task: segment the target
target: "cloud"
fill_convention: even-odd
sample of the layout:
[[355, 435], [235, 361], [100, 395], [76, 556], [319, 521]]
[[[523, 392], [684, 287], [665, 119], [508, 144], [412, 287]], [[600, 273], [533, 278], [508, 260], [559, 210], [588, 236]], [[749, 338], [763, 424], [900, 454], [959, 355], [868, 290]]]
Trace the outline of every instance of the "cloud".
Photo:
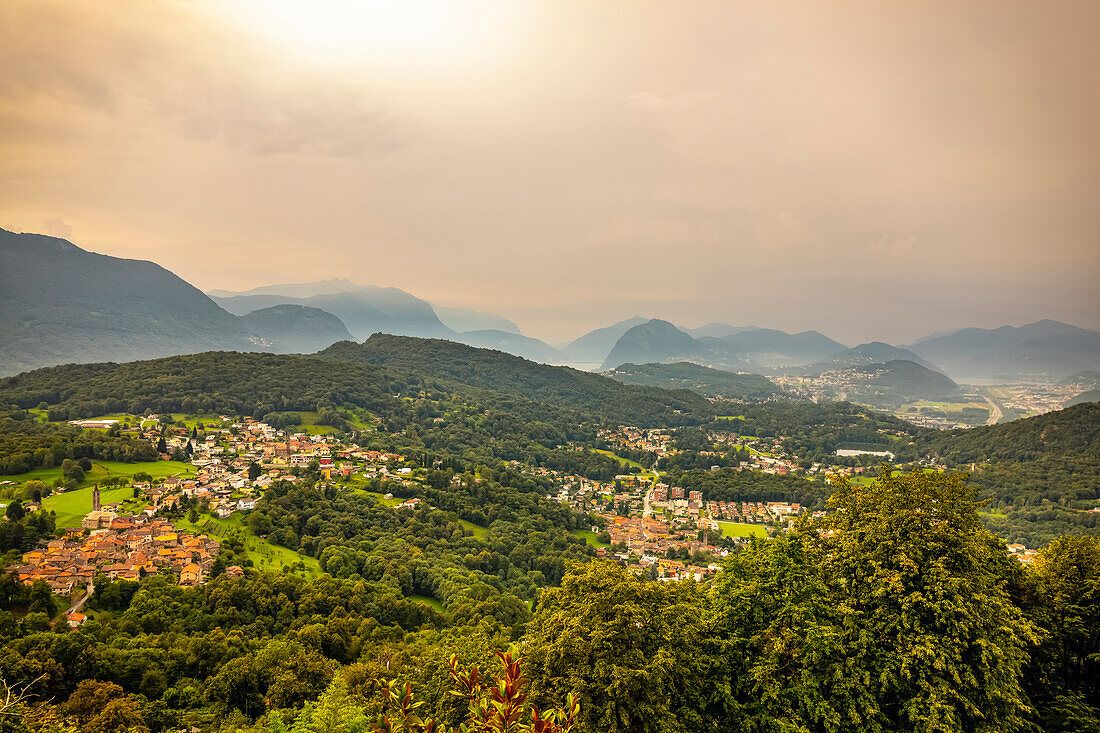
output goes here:
[[72, 227], [62, 219], [58, 217], [53, 217], [44, 222], [39, 233], [64, 239], [70, 239], [72, 235]]

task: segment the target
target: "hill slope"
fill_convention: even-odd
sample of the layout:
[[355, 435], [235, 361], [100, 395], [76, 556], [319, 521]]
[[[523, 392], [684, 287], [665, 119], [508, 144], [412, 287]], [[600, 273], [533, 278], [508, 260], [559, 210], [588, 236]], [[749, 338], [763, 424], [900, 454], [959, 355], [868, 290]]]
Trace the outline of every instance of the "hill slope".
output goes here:
[[710, 368], [689, 362], [666, 364], [623, 364], [605, 374], [622, 383], [674, 389], [687, 389], [707, 397], [722, 399], [764, 399], [785, 394], [780, 388], [763, 376], [754, 374], [738, 374]]
[[123, 259], [92, 253], [61, 239], [33, 234], [18, 234], [0, 229], [0, 374], [10, 374], [34, 368], [71, 362], [123, 361], [214, 349], [258, 349], [259, 343], [242, 322], [185, 281], [152, 262]]
[[911, 361], [898, 359], [887, 362], [853, 367], [840, 372], [848, 386], [847, 399], [881, 407], [896, 406], [920, 400], [939, 401], [956, 401], [961, 399], [959, 386], [946, 375]]
[[341, 320], [334, 315], [320, 309], [292, 304], [282, 304], [251, 312], [241, 317], [243, 322], [250, 331], [264, 339], [275, 351], [287, 353], [311, 353], [326, 347], [338, 341], [350, 339], [351, 335]]
[[686, 391], [673, 391], [622, 384], [606, 377], [565, 367], [547, 366], [497, 351], [476, 348], [449, 341], [376, 334], [363, 343], [341, 342], [319, 352], [318, 356], [339, 361], [382, 365], [426, 378], [448, 380], [481, 389], [565, 408], [590, 411], [626, 424], [648, 424], [656, 419], [676, 423], [713, 413], [710, 404], [700, 396]]

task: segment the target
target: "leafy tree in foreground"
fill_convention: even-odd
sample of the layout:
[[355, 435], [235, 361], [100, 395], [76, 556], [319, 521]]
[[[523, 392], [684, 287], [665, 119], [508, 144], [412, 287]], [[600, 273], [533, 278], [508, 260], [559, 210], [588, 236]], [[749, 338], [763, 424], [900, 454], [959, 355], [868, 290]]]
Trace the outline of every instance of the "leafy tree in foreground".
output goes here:
[[1029, 672], [1031, 696], [1039, 709], [1042, 726], [1046, 731], [1100, 730], [1100, 539], [1093, 537], [1061, 537], [1040, 552], [1035, 564], [1037, 605], [1032, 614], [1043, 633], [1042, 642], [1034, 654]]
[[982, 530], [972, 490], [957, 477], [917, 472], [894, 477], [886, 467], [869, 488], [834, 479], [833, 511], [823, 521], [803, 521], [794, 536], [758, 545], [737, 558], [719, 580], [715, 622], [727, 669], [724, 684], [731, 727], [742, 730], [841, 731], [1006, 731], [1027, 729], [1032, 712], [1020, 681], [1029, 646], [1036, 642], [1035, 630], [1011, 601], [1007, 587], [1023, 573], [999, 540]]
[[573, 693], [581, 702], [581, 722], [585, 731], [684, 731], [701, 729], [708, 715], [703, 704], [707, 658], [702, 652], [703, 640], [704, 597], [701, 587], [693, 583], [651, 583], [609, 563], [594, 562], [576, 566], [563, 578], [561, 588], [544, 591], [526, 639], [534, 699], [548, 701]]

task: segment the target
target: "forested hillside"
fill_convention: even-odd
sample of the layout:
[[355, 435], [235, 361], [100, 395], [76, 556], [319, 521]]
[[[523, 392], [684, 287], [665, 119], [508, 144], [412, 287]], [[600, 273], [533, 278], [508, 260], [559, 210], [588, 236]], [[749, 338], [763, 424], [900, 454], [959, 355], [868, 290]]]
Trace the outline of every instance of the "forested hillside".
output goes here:
[[625, 363], [607, 372], [607, 376], [624, 383], [672, 389], [686, 389], [708, 397], [731, 400], [761, 399], [784, 396], [784, 392], [767, 378], [756, 374], [740, 374], [710, 368], [689, 362], [680, 362], [671, 364], [655, 363], [639, 364]]
[[624, 385], [606, 377], [565, 367], [548, 366], [496, 351], [471, 347], [448, 341], [376, 334], [363, 343], [340, 342], [319, 353], [320, 357], [345, 362], [382, 365], [401, 372], [415, 373], [430, 378], [450, 381], [568, 409], [584, 410], [623, 424], [685, 424], [702, 419], [714, 413], [708, 401], [694, 393]]

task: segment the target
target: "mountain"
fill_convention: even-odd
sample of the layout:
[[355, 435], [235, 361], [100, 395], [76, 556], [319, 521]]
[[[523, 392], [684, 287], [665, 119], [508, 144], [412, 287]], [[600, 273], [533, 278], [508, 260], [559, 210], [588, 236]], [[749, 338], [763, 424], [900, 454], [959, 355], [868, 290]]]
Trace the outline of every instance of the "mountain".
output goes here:
[[616, 342], [600, 368], [605, 371], [626, 363], [640, 364], [658, 362], [695, 357], [700, 358], [705, 351], [696, 340], [669, 322], [654, 318], [646, 322], [629, 328]]
[[732, 366], [742, 364], [754, 368], [798, 366], [812, 363], [844, 349], [844, 345], [816, 331], [808, 331], [792, 334], [773, 329], [751, 329], [719, 338], [702, 337], [698, 340], [711, 351], [716, 362]]
[[0, 229], [0, 374], [11, 374], [39, 367], [72, 362], [125, 361], [214, 349], [255, 350], [261, 345], [242, 322], [185, 281], [153, 262], [125, 259], [88, 252], [63, 239], [34, 234], [19, 234]]
[[704, 337], [719, 338], [759, 329], [755, 326], [733, 326], [729, 324], [714, 322], [692, 329], [687, 329], [688, 333], [696, 338]]
[[343, 278], [336, 278], [327, 280], [304, 283], [295, 283], [263, 286], [244, 291], [209, 290], [206, 294], [212, 297], [227, 298], [239, 296], [262, 295], [280, 295], [304, 298], [325, 294], [333, 294], [358, 290], [363, 287]]
[[806, 371], [819, 372], [829, 370], [869, 364], [878, 364], [895, 361], [903, 361], [921, 365], [924, 369], [937, 372], [941, 371], [937, 366], [923, 359], [908, 349], [897, 347], [881, 342], [868, 342], [832, 355], [828, 360], [814, 364]]
[[627, 384], [633, 384], [672, 389], [687, 389], [709, 398], [726, 399], [762, 399], [786, 395], [781, 389], [765, 377], [754, 374], [736, 374], [688, 362], [666, 364], [623, 364], [607, 372], [607, 376]]
[[442, 323], [429, 303], [399, 289], [372, 286], [353, 291], [330, 294], [320, 294], [303, 298], [279, 294], [255, 294], [214, 299], [228, 311], [241, 315], [259, 309], [281, 304], [294, 304], [318, 308], [333, 314], [340, 319], [355, 338], [362, 339], [378, 332], [429, 337], [452, 338], [458, 335]]
[[1060, 378], [1078, 371], [1100, 368], [1100, 333], [1052, 320], [1044, 320], [1020, 327], [1004, 326], [994, 329], [965, 328], [946, 335], [925, 338], [908, 347], [916, 354], [942, 367], [947, 374], [957, 379], [972, 377], [982, 378], [1032, 376], [1041, 375]]
[[441, 306], [432, 304], [434, 310], [441, 321], [449, 328], [459, 333], [484, 330], [497, 330], [518, 334], [522, 333], [517, 324], [510, 320], [497, 315], [481, 312], [467, 308]]
[[591, 331], [576, 339], [560, 350], [567, 361], [580, 364], [598, 364], [604, 361], [615, 344], [624, 333], [633, 327], [645, 323], [646, 319], [636, 316], [606, 327]]
[[283, 304], [253, 311], [240, 318], [250, 331], [264, 339], [274, 351], [286, 353], [310, 353], [324, 348], [338, 341], [350, 339], [351, 335], [341, 320], [334, 315], [320, 309], [292, 304]]
[[561, 353], [548, 344], [537, 339], [506, 331], [491, 329], [470, 331], [459, 334], [454, 340], [478, 348], [493, 349], [534, 361], [546, 364], [556, 363], [562, 361]]
[[844, 399], [880, 407], [893, 407], [920, 400], [939, 401], [956, 401], [961, 399], [960, 387], [944, 374], [909, 360], [898, 359], [886, 362], [861, 365], [838, 370], [835, 377], [844, 383], [845, 394]]
[[700, 396], [683, 390], [675, 391], [623, 384], [607, 377], [566, 367], [544, 365], [497, 351], [476, 348], [450, 341], [377, 334], [362, 343], [340, 342], [318, 353], [319, 357], [344, 362], [379, 365], [425, 378], [445, 380], [478, 389], [568, 409], [592, 411], [624, 424], [652, 424], [657, 421], [683, 424], [714, 413], [710, 404]]

